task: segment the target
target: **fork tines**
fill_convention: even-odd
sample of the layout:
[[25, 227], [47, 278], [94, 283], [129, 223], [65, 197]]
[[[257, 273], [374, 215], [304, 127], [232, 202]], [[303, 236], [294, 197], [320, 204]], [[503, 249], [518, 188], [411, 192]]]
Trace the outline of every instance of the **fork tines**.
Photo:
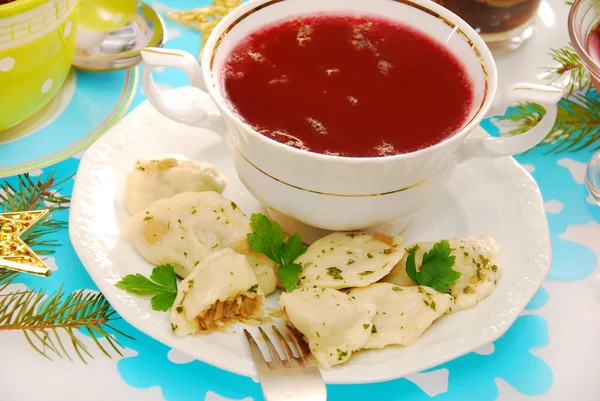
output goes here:
[[244, 332], [249, 343], [253, 358], [259, 370], [266, 368], [273, 370], [280, 368], [309, 367], [316, 367], [315, 362], [306, 345], [303, 339], [298, 336], [294, 328], [287, 326], [289, 336], [297, 351], [297, 357], [294, 353], [288, 341], [276, 326], [272, 325], [271, 328], [274, 333], [278, 343], [285, 352], [286, 358], [281, 358], [280, 354], [275, 346], [269, 336], [262, 327], [258, 328], [265, 342], [271, 358], [267, 361], [255, 340], [248, 330], [244, 329]]
[[[306, 344], [294, 328], [288, 325], [287, 330], [292, 341], [287, 341], [277, 327], [271, 326], [275, 337], [274, 343], [261, 326], [259, 330], [265, 342], [271, 358], [267, 361], [255, 340], [248, 330], [244, 329], [257, 370], [265, 401], [325, 401], [327, 397], [326, 387], [320, 371]], [[282, 359], [280, 354], [274, 344], [279, 344], [286, 357]], [[290, 342], [295, 346], [297, 353], [293, 352]]]

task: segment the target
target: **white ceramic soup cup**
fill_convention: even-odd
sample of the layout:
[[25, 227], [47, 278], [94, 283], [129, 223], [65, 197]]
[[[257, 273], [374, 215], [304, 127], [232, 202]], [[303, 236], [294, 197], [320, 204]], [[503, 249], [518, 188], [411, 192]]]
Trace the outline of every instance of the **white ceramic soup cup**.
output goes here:
[[[563, 94], [559, 89], [531, 84], [514, 84], [495, 99], [497, 87], [497, 72], [491, 53], [480, 36], [459, 17], [429, 0], [249, 0], [226, 16], [216, 27], [208, 39], [202, 54], [203, 66], [202, 70], [193, 56], [185, 52], [155, 48], [143, 50], [143, 87], [149, 100], [157, 110], [173, 120], [193, 126], [211, 129], [227, 137], [232, 146], [232, 155], [238, 175], [253, 195], [266, 206], [308, 225], [329, 230], [356, 230], [384, 224], [408, 216], [440, 194], [445, 183], [457, 164], [476, 157], [502, 157], [524, 152], [541, 142], [551, 130], [557, 115], [557, 103]], [[451, 137], [430, 147], [410, 153], [386, 157], [356, 158], [323, 155], [301, 150], [279, 143], [258, 133], [240, 119], [224, 99], [221, 75], [222, 66], [235, 45], [253, 31], [282, 19], [318, 12], [357, 12], [393, 20], [413, 27], [426, 34], [452, 52], [465, 66], [474, 84], [473, 109], [461, 130]], [[178, 106], [167, 102], [152, 79], [151, 71], [158, 66], [170, 66], [182, 69], [191, 78], [191, 85], [207, 92], [221, 113], [208, 112], [198, 105]], [[535, 102], [545, 107], [547, 113], [536, 127], [518, 136], [510, 137], [491, 137], [479, 127], [480, 120], [489, 115], [502, 114], [508, 106], [521, 101]], [[376, 115], [372, 118], [396, 118], [389, 115]], [[436, 110], [431, 110], [431, 118], [435, 118]], [[389, 88], [399, 91], [403, 88]]]

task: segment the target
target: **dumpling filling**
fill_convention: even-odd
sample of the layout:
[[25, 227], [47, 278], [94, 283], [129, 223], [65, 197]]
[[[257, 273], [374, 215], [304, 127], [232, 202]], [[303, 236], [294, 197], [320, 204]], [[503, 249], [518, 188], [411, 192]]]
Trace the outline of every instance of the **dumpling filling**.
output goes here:
[[217, 300], [215, 304], [196, 318], [197, 328], [197, 332], [202, 333], [209, 333], [213, 331], [222, 329], [227, 327], [238, 320], [244, 322], [251, 322], [256, 318], [261, 316], [263, 305], [263, 299], [255, 296], [250, 296], [246, 293], [242, 293], [233, 298], [228, 299], [224, 301]]
[[263, 314], [264, 296], [254, 272], [246, 260], [245, 256], [237, 253], [231, 249], [227, 248], [206, 257], [178, 286], [178, 293], [171, 311], [171, 322], [173, 331], [180, 336], [198, 333], [207, 334], [217, 330], [221, 331], [238, 321], [248, 321], [261, 318]]

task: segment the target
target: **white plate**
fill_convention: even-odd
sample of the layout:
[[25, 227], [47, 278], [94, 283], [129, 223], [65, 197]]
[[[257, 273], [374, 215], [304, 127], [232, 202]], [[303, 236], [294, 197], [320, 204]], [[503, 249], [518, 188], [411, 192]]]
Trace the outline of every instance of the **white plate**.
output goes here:
[[[538, 288], [550, 267], [551, 251], [548, 228], [539, 188], [531, 176], [510, 157], [493, 160], [478, 160], [459, 166], [447, 189], [440, 193], [439, 199], [415, 215], [404, 234], [406, 241], [431, 240], [468, 235], [491, 234], [502, 248], [504, 274], [495, 291], [475, 308], [444, 317], [433, 325], [415, 344], [409, 347], [389, 347], [383, 350], [357, 353], [346, 365], [324, 372], [327, 383], [361, 383], [390, 380], [437, 365], [464, 354], [501, 336], [514, 321]], [[115, 283], [125, 275], [138, 272], [148, 276], [153, 267], [139, 256], [131, 246], [119, 238], [119, 233], [128, 218], [124, 205], [125, 177], [139, 157], [178, 154], [215, 164], [220, 171], [228, 177], [229, 183], [223, 195], [233, 200], [247, 213], [262, 211], [261, 207], [239, 180], [230, 159], [228, 146], [216, 134], [174, 123], [159, 114], [145, 101], [123, 119], [89, 149], [81, 161], [72, 198], [70, 218], [70, 237], [76, 251], [94, 281], [118, 313], [132, 325], [161, 342], [217, 367], [246, 376], [255, 377], [255, 370], [239, 324], [232, 333], [179, 338], [172, 334], [167, 313], [153, 311], [147, 298], [131, 295], [115, 287]], [[178, 101], [210, 101], [197, 90], [185, 87], [171, 91], [169, 95]]]

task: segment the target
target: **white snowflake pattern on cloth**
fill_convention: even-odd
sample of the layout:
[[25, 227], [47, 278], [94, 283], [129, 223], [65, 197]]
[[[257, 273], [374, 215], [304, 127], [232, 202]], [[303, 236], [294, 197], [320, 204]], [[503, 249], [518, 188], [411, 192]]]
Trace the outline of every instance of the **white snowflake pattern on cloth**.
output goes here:
[[522, 166], [528, 173], [532, 174], [536, 169], [534, 165], [532, 164], [522, 164]]
[[544, 206], [546, 213], [556, 214], [560, 213], [563, 209], [565, 205], [561, 202], [557, 200], [553, 199], [548, 201], [544, 203]]
[[562, 233], [558, 235], [558, 238], [578, 243], [583, 245], [590, 249], [594, 254], [596, 258], [596, 270], [600, 269], [600, 223], [595, 221], [591, 221], [582, 225], [568, 225], [566, 230]]
[[585, 163], [579, 162], [569, 158], [562, 158], [557, 161], [557, 164], [568, 169], [576, 183], [579, 184], [584, 184], [585, 180], [585, 176], [587, 171], [587, 164]]
[[493, 343], [489, 343], [479, 347], [472, 351], [480, 355], [490, 355], [495, 351], [495, 347]]
[[448, 391], [448, 383], [449, 373], [448, 369], [440, 369], [431, 372], [423, 373], [414, 373], [406, 376], [405, 378], [420, 387], [428, 396], [433, 397], [437, 395]]
[[168, 40], [172, 40], [181, 36], [182, 34], [181, 30], [177, 28], [171, 27], [167, 29], [167, 36]]
[[[2, 390], [2, 400], [29, 400], [42, 399], [46, 401], [97, 400], [160, 401], [164, 401], [160, 388], [139, 389], [130, 386], [121, 378], [117, 365], [120, 359], [138, 356], [137, 351], [128, 348], [122, 349], [123, 358], [112, 351], [112, 358], [105, 357], [97, 347], [91, 337], [75, 331], [77, 337], [96, 359], [86, 365], [79, 359], [70, 345], [68, 336], [61, 331], [58, 332], [71, 358], [60, 358], [48, 351], [53, 360], [45, 359], [31, 347], [20, 331], [9, 331], [2, 334], [2, 341], [0, 341], [0, 352], [3, 362], [0, 366], [0, 377], [10, 378], [11, 385]], [[101, 378], [102, 386], [100, 391], [94, 390], [95, 398], [90, 398], [90, 378]], [[10, 284], [2, 293], [28, 290], [25, 284]], [[43, 378], [40, 385], [31, 386], [31, 377]], [[69, 378], [71, 385], [65, 386], [65, 377]], [[15, 374], [15, 370], [21, 372], [26, 370], [27, 374]], [[86, 290], [90, 293], [99, 293], [93, 290]], [[101, 383], [94, 380], [93, 383]]]
[[253, 401], [253, 399], [248, 397], [241, 400], [234, 400], [227, 398], [221, 396], [211, 391], [207, 391], [204, 401]]
[[167, 356], [169, 360], [173, 363], [178, 364], [186, 364], [191, 362], [197, 359], [187, 354], [175, 349], [171, 349], [168, 353]]
[[44, 262], [48, 267], [49, 267], [50, 271], [56, 271], [58, 270], [58, 266], [54, 257], [50, 256], [49, 257], [45, 257]]

